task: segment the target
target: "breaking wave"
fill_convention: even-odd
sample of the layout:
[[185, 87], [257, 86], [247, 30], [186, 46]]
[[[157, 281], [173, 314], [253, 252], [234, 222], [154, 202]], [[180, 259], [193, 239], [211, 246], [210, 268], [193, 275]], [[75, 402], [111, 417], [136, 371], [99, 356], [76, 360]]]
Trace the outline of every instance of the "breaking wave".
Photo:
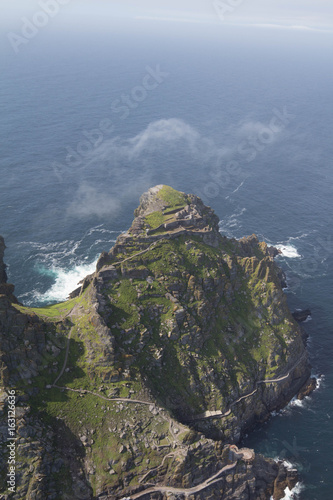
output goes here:
[[[300, 482], [299, 481], [291, 491], [289, 487], [287, 487], [284, 491], [285, 496], [280, 500], [297, 500], [301, 497], [299, 496], [304, 489], [304, 485]], [[283, 460], [284, 465], [289, 469], [293, 469], [296, 467], [292, 463], [286, 460]], [[271, 495], [270, 500], [274, 500], [272, 496]]]
[[297, 248], [294, 246], [290, 244], [279, 244], [275, 245], [277, 249], [279, 249], [284, 257], [291, 258], [298, 258], [302, 257], [298, 252]]
[[45, 270], [45, 274], [53, 275], [55, 282], [44, 294], [36, 291], [33, 292], [34, 300], [41, 303], [54, 302], [60, 302], [66, 300], [71, 292], [77, 287], [79, 282], [86, 276], [94, 272], [96, 268], [97, 258], [94, 262], [87, 264], [80, 264], [71, 269], [53, 268]]
[[284, 491], [285, 495], [282, 500], [294, 500], [298, 499], [300, 494], [304, 488], [301, 482], [297, 483], [295, 487], [291, 490], [290, 490], [288, 486]]
[[24, 264], [30, 267], [37, 278], [34, 278], [34, 287], [29, 292], [22, 294], [18, 297], [25, 305], [32, 306], [40, 306], [49, 303], [60, 302], [66, 300], [71, 292], [78, 287], [78, 283], [86, 276], [94, 272], [96, 267], [97, 259], [102, 251], [108, 251], [114, 243], [120, 231], [114, 231], [106, 229], [101, 225], [89, 229], [79, 240], [66, 240], [62, 241], [45, 243], [33, 242], [23, 242], [20, 244], [27, 247], [28, 256]]

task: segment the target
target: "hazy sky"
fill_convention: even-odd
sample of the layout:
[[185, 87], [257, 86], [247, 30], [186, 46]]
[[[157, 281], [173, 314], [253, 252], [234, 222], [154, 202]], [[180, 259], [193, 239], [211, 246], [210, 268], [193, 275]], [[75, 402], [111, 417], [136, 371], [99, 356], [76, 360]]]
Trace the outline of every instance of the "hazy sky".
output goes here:
[[[166, 2], [151, 0], [146, 0], [138, 2], [134, 0], [123, 0], [123, 7], [135, 11], [141, 10], [141, 16], [145, 15], [160, 18], [167, 17], [177, 19], [184, 19], [196, 21], [224, 21], [229, 23], [276, 24], [316, 27], [333, 27], [333, 0], [327, 0], [205, 0], [170, 0]], [[140, 8], [136, 7], [140, 3]]]
[[150, 18], [156, 20], [167, 20], [177, 22], [188, 22], [266, 25], [273, 28], [282, 27], [287, 27], [295, 29], [333, 29], [333, 0], [166, 0], [42, 0], [14, 0], [10, 1], [4, 1], [1, 6], [1, 24], [6, 26], [8, 30], [14, 29], [19, 26], [22, 16], [32, 17], [35, 13], [41, 10], [41, 5], [53, 4], [58, 1], [59, 12], [62, 18], [66, 17], [66, 21], [77, 22], [83, 16], [87, 22], [90, 18], [92, 24], [121, 17], [131, 19]]

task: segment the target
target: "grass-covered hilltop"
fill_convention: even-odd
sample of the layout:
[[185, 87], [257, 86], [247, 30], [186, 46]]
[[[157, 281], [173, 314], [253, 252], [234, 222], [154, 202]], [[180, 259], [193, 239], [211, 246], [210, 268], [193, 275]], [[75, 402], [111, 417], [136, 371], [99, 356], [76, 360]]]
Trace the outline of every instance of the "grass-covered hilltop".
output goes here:
[[[309, 382], [310, 370], [301, 330], [289, 311], [281, 285], [283, 274], [273, 260], [277, 250], [259, 242], [255, 235], [240, 240], [228, 239], [219, 233], [217, 215], [196, 196], [185, 194], [159, 184], [142, 196], [131, 227], [119, 237], [114, 247], [100, 256], [95, 274], [86, 277], [68, 301], [42, 308], [29, 308], [19, 304], [14, 295], [14, 287], [8, 283], [3, 261], [4, 243], [0, 237], [0, 490], [3, 499], [130, 499], [252, 500], [281, 499], [287, 486], [292, 488], [297, 480], [296, 472], [285, 469], [284, 465], [237, 446], [243, 433], [255, 424], [268, 418], [271, 411], [281, 408]], [[9, 490], [8, 475], [10, 452], [7, 439], [10, 393], [16, 392], [15, 491]]]

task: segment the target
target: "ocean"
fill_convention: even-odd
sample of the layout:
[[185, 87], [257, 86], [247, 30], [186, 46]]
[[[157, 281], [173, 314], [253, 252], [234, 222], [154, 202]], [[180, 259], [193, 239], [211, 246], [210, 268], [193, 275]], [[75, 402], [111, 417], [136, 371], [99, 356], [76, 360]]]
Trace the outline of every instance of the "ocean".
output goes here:
[[82, 278], [93, 271], [98, 255], [112, 247], [118, 235], [130, 226], [140, 195], [151, 186], [163, 183], [183, 191], [198, 194], [220, 216], [220, 233], [236, 238], [255, 233], [263, 240], [282, 249], [282, 255], [277, 259], [287, 275], [288, 285], [286, 292], [292, 310], [310, 307], [313, 316], [304, 326], [309, 334], [308, 346], [314, 374], [318, 377], [318, 389], [302, 402], [295, 401], [245, 438], [243, 443], [266, 455], [285, 460], [300, 471], [301, 481], [293, 492], [286, 493], [286, 497], [304, 500], [331, 500], [333, 493], [332, 473], [333, 409], [332, 381], [333, 333], [332, 290], [333, 284], [332, 193], [333, 172], [332, 167], [332, 33], [212, 26], [179, 24], [177, 29], [167, 23], [142, 21], [107, 32], [61, 32], [44, 28], [15, 54], [7, 39], [1, 49], [3, 69], [0, 75], [2, 110], [0, 117], [1, 150], [0, 233], [5, 237], [9, 281], [15, 283], [17, 297], [26, 305], [39, 305], [64, 300]]

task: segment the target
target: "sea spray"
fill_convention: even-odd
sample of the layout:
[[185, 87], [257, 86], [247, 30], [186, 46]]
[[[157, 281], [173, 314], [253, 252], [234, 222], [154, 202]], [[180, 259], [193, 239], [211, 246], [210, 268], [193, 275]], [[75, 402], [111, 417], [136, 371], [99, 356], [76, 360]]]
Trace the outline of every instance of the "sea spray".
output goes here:
[[283, 257], [292, 258], [300, 258], [301, 256], [298, 252], [297, 248], [295, 246], [288, 244], [278, 244], [274, 246], [279, 250], [280, 250]]
[[285, 495], [281, 500], [296, 500], [298, 499], [301, 492], [304, 488], [302, 484], [299, 481], [291, 491], [288, 486], [284, 491]]
[[53, 268], [45, 270], [45, 273], [53, 275], [55, 282], [45, 293], [34, 292], [34, 301], [41, 303], [60, 302], [66, 300], [71, 292], [78, 287], [78, 283], [88, 275], [94, 272], [96, 268], [97, 258], [92, 263], [81, 263], [70, 269], [51, 267]]

